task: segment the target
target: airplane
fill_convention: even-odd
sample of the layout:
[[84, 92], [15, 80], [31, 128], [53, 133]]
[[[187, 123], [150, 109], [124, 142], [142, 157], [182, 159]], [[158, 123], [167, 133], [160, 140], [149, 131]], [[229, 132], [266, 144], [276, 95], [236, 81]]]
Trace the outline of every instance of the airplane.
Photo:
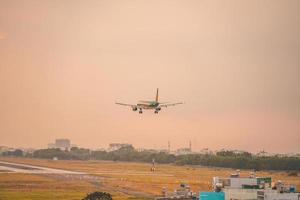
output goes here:
[[136, 104], [128, 104], [116, 102], [116, 104], [120, 105], [125, 106], [131, 107], [133, 111], [135, 111], [139, 110], [139, 114], [141, 114], [143, 113], [143, 109], [155, 109], [154, 113], [157, 114], [161, 109], [163, 107], [168, 108], [166, 107], [178, 105], [181, 104], [183, 104], [183, 102], [174, 103], [164, 102], [160, 102], [158, 101], [159, 93], [159, 89], [157, 88], [155, 100], [153, 101], [138, 101], [138, 103]]

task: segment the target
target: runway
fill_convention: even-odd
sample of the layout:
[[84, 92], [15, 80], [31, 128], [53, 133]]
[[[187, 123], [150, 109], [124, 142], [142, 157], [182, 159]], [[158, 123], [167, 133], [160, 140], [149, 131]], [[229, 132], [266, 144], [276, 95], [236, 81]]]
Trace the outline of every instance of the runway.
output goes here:
[[4, 161], [0, 161], [0, 173], [19, 173], [38, 174], [74, 174], [83, 175], [87, 173], [81, 172], [72, 171], [66, 170], [58, 169], [46, 167], [42, 167], [33, 165], [23, 164], [8, 162]]

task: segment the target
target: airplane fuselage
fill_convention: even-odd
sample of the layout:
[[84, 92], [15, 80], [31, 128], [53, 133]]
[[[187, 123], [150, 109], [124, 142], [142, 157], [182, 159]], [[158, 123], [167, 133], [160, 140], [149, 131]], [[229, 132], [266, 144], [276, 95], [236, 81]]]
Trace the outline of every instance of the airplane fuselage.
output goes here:
[[159, 107], [159, 103], [155, 101], [139, 101], [137, 104], [138, 107], [145, 109], [155, 109]]

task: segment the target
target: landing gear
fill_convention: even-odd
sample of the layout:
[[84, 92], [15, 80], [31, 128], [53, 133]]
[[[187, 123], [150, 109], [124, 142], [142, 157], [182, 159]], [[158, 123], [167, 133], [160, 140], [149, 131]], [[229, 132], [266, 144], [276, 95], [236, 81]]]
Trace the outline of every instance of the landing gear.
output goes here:
[[161, 109], [161, 107], [158, 107], [156, 108], [154, 113], [157, 114], [158, 114], [158, 113]]
[[143, 112], [141, 108], [139, 111], [139, 114], [142, 114]]

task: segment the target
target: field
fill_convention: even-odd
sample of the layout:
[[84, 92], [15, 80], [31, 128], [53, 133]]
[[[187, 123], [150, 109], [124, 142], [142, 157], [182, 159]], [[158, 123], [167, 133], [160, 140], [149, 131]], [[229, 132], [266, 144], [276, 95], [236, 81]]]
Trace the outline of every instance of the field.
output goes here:
[[[203, 167], [165, 165], [157, 164], [155, 173], [150, 171], [151, 164], [141, 163], [114, 162], [104, 161], [60, 161], [33, 159], [15, 158], [5, 158], [1, 157], [0, 160], [34, 165], [76, 171], [85, 172], [89, 175], [37, 174], [32, 174], [10, 173], [0, 172], [0, 200], [38, 199], [49, 200], [56, 199], [69, 200], [82, 199], [87, 193], [95, 191], [105, 191], [111, 193], [114, 200], [129, 199], [153, 199], [154, 196], [160, 195], [163, 187], [166, 187], [170, 191], [174, 191], [181, 182], [188, 183], [195, 192], [212, 190], [211, 183], [214, 176], [226, 177], [234, 171], [230, 169], [211, 168]], [[280, 180], [287, 183], [294, 184], [300, 189], [300, 176], [288, 176], [286, 172], [258, 172], [256, 176], [268, 176], [272, 177], [273, 181]], [[241, 176], [248, 176], [250, 171], [241, 171]]]

